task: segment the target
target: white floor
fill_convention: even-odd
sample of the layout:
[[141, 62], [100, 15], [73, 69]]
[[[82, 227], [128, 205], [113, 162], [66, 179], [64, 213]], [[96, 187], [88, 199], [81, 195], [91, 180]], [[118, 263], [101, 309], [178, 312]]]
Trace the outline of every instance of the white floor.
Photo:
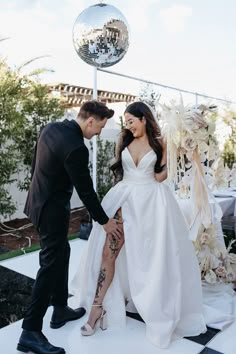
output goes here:
[[[55, 330], [51, 329], [49, 325], [52, 308], [49, 308], [45, 317], [43, 331], [51, 343], [55, 345], [64, 347], [67, 354], [128, 354], [132, 353], [139, 354], [198, 354], [206, 347], [186, 339], [182, 339], [172, 344], [168, 349], [162, 350], [154, 346], [147, 341], [145, 335], [145, 324], [127, 317], [127, 325], [125, 329], [109, 329], [106, 331], [98, 331], [94, 336], [88, 337], [82, 337], [80, 334], [80, 328], [83, 323], [86, 322], [87, 316], [85, 316], [81, 319], [73, 322], [68, 323], [62, 328]], [[236, 320], [232, 325], [214, 337], [206, 346], [224, 354], [236, 354]], [[28, 254], [12, 259], [0, 262], [1, 265], [33, 278], [35, 278], [38, 267], [38, 252]], [[14, 354], [18, 353], [15, 348], [21, 332], [21, 325], [22, 319], [0, 330], [1, 353], [6, 354]], [[71, 242], [71, 249], [70, 272], [69, 279], [71, 279], [78, 265], [78, 261], [86, 241], [79, 240], [75, 240]], [[70, 304], [73, 308], [73, 297], [68, 300]]]

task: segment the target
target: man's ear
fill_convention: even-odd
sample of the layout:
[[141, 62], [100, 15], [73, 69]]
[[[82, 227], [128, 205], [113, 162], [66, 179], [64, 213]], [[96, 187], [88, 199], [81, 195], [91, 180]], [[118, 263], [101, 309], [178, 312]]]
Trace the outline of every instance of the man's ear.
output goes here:
[[91, 115], [87, 120], [87, 124], [90, 128], [92, 126], [94, 119]]

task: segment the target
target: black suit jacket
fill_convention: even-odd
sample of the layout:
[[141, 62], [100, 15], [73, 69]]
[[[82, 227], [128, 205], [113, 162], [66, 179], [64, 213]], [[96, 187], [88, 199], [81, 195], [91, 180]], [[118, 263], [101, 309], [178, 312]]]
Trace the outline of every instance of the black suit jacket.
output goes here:
[[80, 126], [74, 120], [70, 121], [66, 119], [62, 122], [57, 122], [49, 123], [42, 131], [38, 140], [34, 160], [32, 164], [32, 179], [25, 206], [24, 212], [37, 228], [40, 223], [40, 218], [43, 208], [46, 203], [55, 211], [55, 217], [58, 213], [58, 223], [63, 215], [67, 215], [70, 208], [70, 201], [74, 186], [81, 200], [88, 210], [92, 218], [101, 224], [105, 224], [108, 220], [108, 217], [101, 206], [94, 189], [88, 166], [89, 158], [89, 153], [87, 148], [84, 143], [84, 140]]

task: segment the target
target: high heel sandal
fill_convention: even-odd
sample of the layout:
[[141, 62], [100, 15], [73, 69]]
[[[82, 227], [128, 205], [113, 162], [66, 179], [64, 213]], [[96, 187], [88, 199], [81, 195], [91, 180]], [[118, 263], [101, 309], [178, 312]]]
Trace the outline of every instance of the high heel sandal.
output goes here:
[[103, 330], [106, 330], [107, 328], [107, 316], [106, 312], [102, 307], [102, 305], [97, 305], [95, 304], [91, 306], [94, 307], [100, 307], [102, 308], [102, 312], [101, 314], [95, 322], [94, 327], [93, 329], [87, 322], [87, 323], [81, 327], [81, 334], [84, 336], [90, 336], [94, 334], [99, 327]]

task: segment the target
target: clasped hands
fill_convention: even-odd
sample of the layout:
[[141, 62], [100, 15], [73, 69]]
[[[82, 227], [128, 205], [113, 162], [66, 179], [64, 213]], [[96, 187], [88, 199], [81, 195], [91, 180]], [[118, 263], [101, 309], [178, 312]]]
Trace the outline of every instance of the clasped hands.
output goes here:
[[121, 235], [122, 237], [123, 231], [123, 222], [122, 218], [119, 217], [118, 219], [113, 218], [109, 219], [107, 223], [104, 226], [103, 224], [104, 231], [105, 229], [106, 234], [109, 234], [119, 239], [120, 239]]

